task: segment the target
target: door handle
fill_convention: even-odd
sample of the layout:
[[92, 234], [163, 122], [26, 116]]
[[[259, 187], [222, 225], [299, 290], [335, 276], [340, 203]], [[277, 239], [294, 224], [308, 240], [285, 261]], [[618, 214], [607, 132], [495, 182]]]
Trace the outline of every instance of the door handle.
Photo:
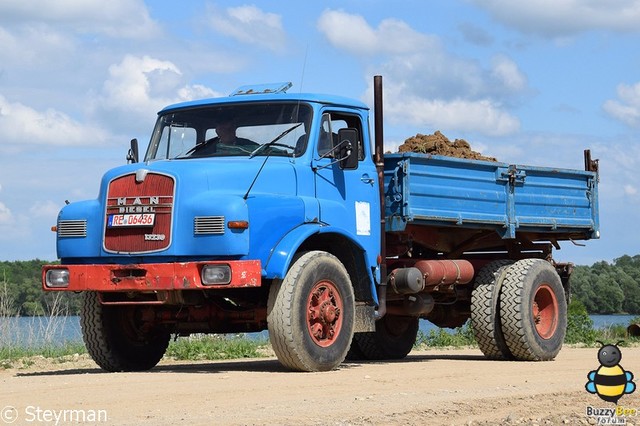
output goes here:
[[367, 173], [366, 173], [361, 176], [361, 181], [366, 184], [370, 184], [373, 185], [374, 183], [374, 179], [370, 177]]

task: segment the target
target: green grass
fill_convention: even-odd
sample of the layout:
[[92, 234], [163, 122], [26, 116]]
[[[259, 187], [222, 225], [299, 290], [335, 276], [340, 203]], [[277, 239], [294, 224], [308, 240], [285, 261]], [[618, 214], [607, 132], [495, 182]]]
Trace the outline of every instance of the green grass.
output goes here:
[[242, 335], [238, 335], [231, 337], [216, 335], [199, 335], [179, 339], [170, 343], [165, 356], [178, 360], [219, 360], [263, 357], [268, 344], [266, 340], [254, 340]]
[[[264, 357], [268, 352], [268, 341], [251, 339], [243, 335], [237, 335], [232, 337], [216, 335], [198, 335], [179, 339], [175, 341], [171, 341], [166, 352], [165, 356], [172, 359], [197, 361], [202, 360], [221, 360]], [[77, 354], [87, 354], [86, 348], [82, 342], [72, 342], [61, 345], [51, 344], [47, 345], [27, 347], [18, 345], [13, 345], [0, 347], [0, 369], [4, 369], [18, 367], [23, 368], [28, 367], [30, 363], [29, 359], [38, 356], [56, 360]]]
[[[568, 328], [565, 340], [565, 344], [569, 344], [584, 345], [590, 347], [600, 347], [599, 341], [605, 343], [614, 343], [621, 342], [620, 347], [632, 346], [640, 344], [640, 338], [627, 336], [626, 326], [622, 325], [614, 325], [608, 327], [596, 329], [591, 328]], [[477, 347], [471, 328], [468, 323], [461, 327], [451, 330], [440, 329], [430, 330], [426, 333], [419, 331], [414, 348], [419, 349], [449, 347]]]
[[21, 364], [24, 368], [29, 365], [29, 358], [40, 356], [51, 359], [60, 359], [67, 356], [86, 353], [86, 348], [82, 342], [69, 342], [62, 344], [51, 344], [39, 346], [30, 346], [28, 347], [16, 345], [4, 346], [0, 347], [0, 369], [5, 369], [14, 367]]

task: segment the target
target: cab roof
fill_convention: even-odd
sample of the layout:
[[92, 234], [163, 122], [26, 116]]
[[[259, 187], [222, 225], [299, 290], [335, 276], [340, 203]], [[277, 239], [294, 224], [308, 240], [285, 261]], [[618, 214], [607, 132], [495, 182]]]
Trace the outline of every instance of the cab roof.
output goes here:
[[165, 107], [158, 113], [163, 113], [171, 110], [182, 109], [212, 105], [252, 103], [255, 102], [294, 102], [315, 103], [335, 106], [361, 109], [368, 110], [368, 106], [360, 101], [350, 98], [332, 95], [305, 93], [271, 93], [265, 94], [261, 93], [259, 94], [240, 94], [232, 96], [195, 100], [173, 104]]

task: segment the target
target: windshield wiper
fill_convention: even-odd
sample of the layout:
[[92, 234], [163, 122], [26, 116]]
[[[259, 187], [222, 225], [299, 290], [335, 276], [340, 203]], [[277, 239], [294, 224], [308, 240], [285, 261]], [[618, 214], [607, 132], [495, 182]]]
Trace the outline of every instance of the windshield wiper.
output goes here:
[[276, 142], [304, 123], [298, 123], [290, 128], [284, 131], [274, 139], [267, 143], [261, 145], [256, 148], [249, 156], [249, 158], [253, 158], [258, 152], [264, 148], [276, 145], [281, 146], [295, 150], [295, 148], [289, 145], [283, 144], [279, 144]]

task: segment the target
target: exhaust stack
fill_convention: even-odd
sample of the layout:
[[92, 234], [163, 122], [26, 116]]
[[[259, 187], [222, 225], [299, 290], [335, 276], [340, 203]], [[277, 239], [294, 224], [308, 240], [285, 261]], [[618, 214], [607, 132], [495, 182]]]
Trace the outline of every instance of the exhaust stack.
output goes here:
[[386, 252], [386, 224], [384, 180], [384, 149], [383, 126], [383, 101], [382, 76], [378, 75], [374, 77], [374, 130], [375, 150], [374, 157], [376, 169], [378, 177], [380, 205], [380, 251], [379, 255], [380, 275], [380, 282], [377, 288], [378, 298], [378, 308], [375, 313], [376, 320], [382, 319], [386, 312], [386, 287], [387, 275]]

